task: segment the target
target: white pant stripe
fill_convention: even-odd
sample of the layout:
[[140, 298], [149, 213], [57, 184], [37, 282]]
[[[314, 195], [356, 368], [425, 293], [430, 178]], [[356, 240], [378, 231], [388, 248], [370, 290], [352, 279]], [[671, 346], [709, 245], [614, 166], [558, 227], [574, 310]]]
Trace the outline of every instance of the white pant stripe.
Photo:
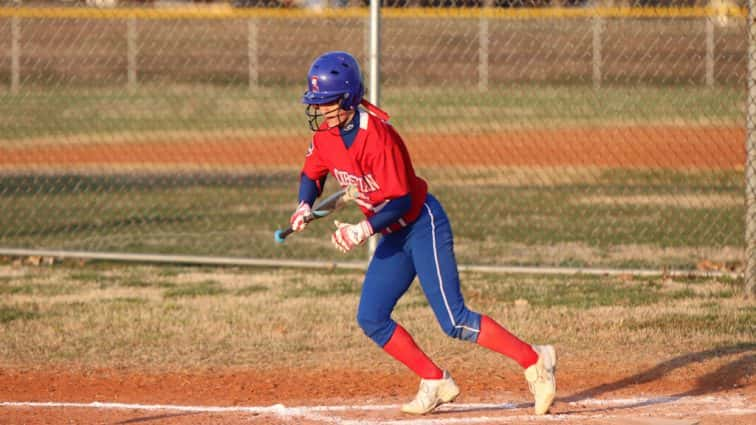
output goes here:
[[430, 208], [426, 202], [424, 206], [428, 212], [431, 219], [432, 240], [434, 257], [437, 275], [442, 297], [451, 323], [455, 328], [464, 329], [474, 332], [480, 332], [480, 329], [475, 329], [462, 325], [457, 325], [452, 313], [444, 290], [443, 280], [438, 259], [438, 254], [435, 231], [435, 218]]

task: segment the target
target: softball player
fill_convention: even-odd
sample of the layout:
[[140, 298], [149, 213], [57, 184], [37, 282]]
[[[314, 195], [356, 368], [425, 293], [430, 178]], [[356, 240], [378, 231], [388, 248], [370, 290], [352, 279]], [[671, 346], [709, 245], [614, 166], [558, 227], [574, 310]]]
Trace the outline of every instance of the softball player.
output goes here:
[[298, 205], [290, 220], [293, 230], [299, 232], [306, 227], [314, 200], [320, 195], [328, 173], [332, 174], [342, 187], [355, 186], [359, 191], [357, 203], [367, 218], [357, 224], [337, 223], [331, 239], [335, 247], [345, 253], [364, 242], [372, 235], [379, 232], [383, 234], [365, 275], [357, 316], [358, 324], [370, 338], [391, 356], [404, 364], [421, 378], [420, 388], [414, 400], [402, 406], [403, 413], [427, 414], [440, 405], [454, 400], [460, 391], [448, 371], [439, 368], [417, 345], [405, 329], [391, 318], [391, 312], [416, 275], [443, 331], [451, 337], [473, 342], [511, 358], [524, 368], [525, 377], [535, 398], [535, 414], [544, 414], [549, 410], [556, 392], [555, 372], [556, 356], [552, 345], [532, 346], [522, 341], [487, 316], [467, 309], [462, 295], [453, 247], [453, 237], [449, 221], [439, 201], [428, 192], [426, 182], [417, 176], [402, 138], [389, 123], [386, 113], [363, 99], [364, 88], [358, 62], [347, 52], [334, 51], [323, 54], [314, 61], [308, 73], [308, 88], [302, 98], [314, 135], [300, 177]]

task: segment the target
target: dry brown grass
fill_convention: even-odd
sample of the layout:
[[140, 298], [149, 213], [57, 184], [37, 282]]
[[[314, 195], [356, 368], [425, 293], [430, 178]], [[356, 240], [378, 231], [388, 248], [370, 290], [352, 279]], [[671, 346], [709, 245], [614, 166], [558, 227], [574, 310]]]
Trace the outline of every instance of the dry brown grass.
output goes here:
[[[336, 272], [266, 269], [166, 267], [135, 265], [35, 268], [0, 266], [0, 365], [18, 367], [75, 364], [90, 366], [150, 369], [175, 369], [253, 365], [263, 367], [288, 365], [325, 367], [373, 362], [389, 368], [398, 368], [365, 336], [354, 321], [362, 274], [358, 271]], [[629, 353], [642, 363], [651, 353], [671, 355], [753, 343], [756, 309], [752, 301], [742, 300], [742, 282], [712, 279], [684, 280], [575, 276], [552, 277], [464, 273], [463, 286], [469, 307], [490, 315], [530, 343], [556, 343], [565, 357], [576, 359], [601, 346], [608, 358], [627, 358], [625, 347], [629, 344], [644, 348]], [[416, 336], [416, 341], [441, 363], [501, 362], [500, 357], [463, 342], [451, 340], [442, 333], [417, 284], [413, 286], [396, 308], [394, 317]]]

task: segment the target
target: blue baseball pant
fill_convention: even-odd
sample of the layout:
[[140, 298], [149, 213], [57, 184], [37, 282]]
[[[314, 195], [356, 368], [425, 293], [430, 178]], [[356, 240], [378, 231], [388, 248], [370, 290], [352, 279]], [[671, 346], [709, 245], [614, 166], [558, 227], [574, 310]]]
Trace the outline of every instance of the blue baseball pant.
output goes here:
[[456, 260], [453, 251], [453, 236], [448, 218], [441, 205], [432, 195], [428, 194], [420, 216], [413, 223], [399, 231], [383, 236], [378, 245], [365, 276], [356, 320], [367, 336], [382, 348], [389, 341], [396, 327], [396, 322], [391, 318], [391, 314], [399, 299], [408, 289], [414, 278], [418, 277], [424, 293], [443, 331], [451, 337], [476, 342], [479, 334], [481, 317], [479, 313], [469, 310], [465, 305], [461, 290]]

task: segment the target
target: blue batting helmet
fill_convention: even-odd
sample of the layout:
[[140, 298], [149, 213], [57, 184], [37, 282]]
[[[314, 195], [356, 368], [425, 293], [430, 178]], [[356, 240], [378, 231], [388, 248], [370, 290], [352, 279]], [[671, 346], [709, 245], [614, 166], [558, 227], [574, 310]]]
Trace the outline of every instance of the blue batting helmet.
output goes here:
[[308, 89], [302, 97], [302, 103], [310, 105], [317, 105], [330, 103], [336, 101], [340, 101], [340, 107], [345, 110], [354, 110], [361, 103], [364, 93], [364, 87], [359, 64], [351, 54], [341, 51], [331, 51], [320, 56], [313, 62], [308, 73]]

